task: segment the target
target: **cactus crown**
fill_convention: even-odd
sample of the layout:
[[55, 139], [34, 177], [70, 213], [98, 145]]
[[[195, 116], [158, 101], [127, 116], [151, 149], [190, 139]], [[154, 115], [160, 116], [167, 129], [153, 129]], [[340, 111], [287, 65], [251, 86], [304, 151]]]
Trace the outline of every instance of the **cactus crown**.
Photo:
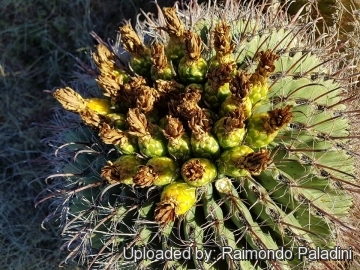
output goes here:
[[[325, 260], [311, 261], [298, 256], [298, 247], [329, 250], [335, 247], [359, 246], [359, 236], [354, 226], [357, 217], [351, 216], [359, 192], [354, 163], [354, 154], [344, 146], [358, 137], [350, 135], [350, 120], [345, 103], [352, 99], [344, 95], [354, 87], [344, 75], [350, 72], [351, 61], [335, 48], [335, 41], [324, 36], [316, 37], [316, 24], [312, 21], [305, 24], [306, 15], [289, 18], [279, 7], [225, 1], [225, 7], [205, 7], [194, 2], [182, 11], [174, 7], [162, 9], [159, 21], [149, 19], [136, 25], [150, 36], [145, 42], [128, 23], [120, 28], [119, 48], [103, 42], [97, 45], [92, 57], [96, 70], [90, 72], [102, 90], [102, 97], [86, 99], [69, 87], [57, 89], [53, 95], [69, 113], [62, 116], [69, 120], [76, 112], [85, 124], [63, 132], [60, 138], [65, 144], [56, 150], [65, 157], [53, 178], [62, 177], [60, 188], [54, 184], [54, 192], [43, 199], [56, 198], [57, 206], [52, 215], [60, 214], [65, 240], [70, 251], [65, 261], [77, 258], [90, 269], [310, 269], [346, 267], [346, 263]], [[282, 248], [295, 254], [293, 259], [240, 260], [222, 256], [223, 247], [234, 249], [275, 250]], [[136, 261], [128, 259], [133, 248], [146, 250], [191, 249], [190, 260], [142, 258]], [[200, 260], [194, 256], [194, 248], [212, 251], [209, 261]], [[65, 156], [73, 153], [74, 160], [66, 163]], [[123, 59], [123, 49], [127, 52], [128, 58]]]

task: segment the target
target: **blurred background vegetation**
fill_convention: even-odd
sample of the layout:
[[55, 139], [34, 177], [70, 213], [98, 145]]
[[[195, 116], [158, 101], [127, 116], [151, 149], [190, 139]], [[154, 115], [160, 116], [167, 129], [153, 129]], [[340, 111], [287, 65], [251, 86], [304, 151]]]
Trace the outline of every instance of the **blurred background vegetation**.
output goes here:
[[[51, 172], [52, 166], [41, 154], [49, 151], [49, 147], [40, 141], [50, 133], [47, 127], [53, 107], [58, 106], [50, 93], [53, 88], [68, 85], [73, 79], [75, 60], [72, 56], [85, 60], [95, 44], [89, 33], [94, 30], [102, 39], [114, 38], [121, 22], [126, 19], [134, 23], [140, 10], [156, 12], [154, 2], [145, 0], [71, 0], [0, 0], [0, 152], [0, 171], [3, 175], [0, 179], [0, 269], [32, 269], [43, 270], [56, 269], [61, 260], [59, 232], [56, 227], [47, 226], [45, 231], [40, 225], [42, 220], [46, 217], [48, 204], [45, 203], [34, 209], [34, 198], [45, 186], [43, 176]], [[331, 21], [330, 8], [334, 1], [321, 0], [327, 17]], [[159, 6], [172, 6], [175, 1], [165, 0], [157, 0]]]

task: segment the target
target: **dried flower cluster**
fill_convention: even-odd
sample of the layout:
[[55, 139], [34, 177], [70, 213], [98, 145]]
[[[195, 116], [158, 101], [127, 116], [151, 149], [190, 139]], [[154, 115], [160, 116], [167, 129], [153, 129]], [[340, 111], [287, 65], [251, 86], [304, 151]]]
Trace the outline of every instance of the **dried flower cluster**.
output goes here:
[[[67, 153], [76, 152], [74, 161], [59, 169], [63, 172], [52, 177], [64, 176], [61, 191], [56, 191], [43, 199], [56, 198], [59, 203], [54, 212], [62, 214], [64, 234], [70, 254], [66, 259], [77, 258], [90, 269], [323, 269], [346, 268], [348, 263], [328, 260], [310, 261], [304, 256], [298, 259], [297, 248], [332, 250], [336, 246], [355, 248], [359, 246], [359, 236], [355, 226], [357, 217], [352, 214], [360, 188], [356, 178], [353, 153], [345, 146], [358, 136], [351, 136], [349, 115], [358, 111], [346, 111], [347, 94], [353, 86], [348, 78], [351, 71], [349, 61], [336, 48], [335, 41], [324, 35], [316, 38], [316, 22], [305, 22], [307, 17], [299, 13], [290, 20], [282, 10], [268, 4], [237, 4], [227, 0], [224, 7], [201, 6], [193, 2], [182, 11], [175, 7], [162, 9], [157, 20], [149, 18], [137, 24], [138, 33], [127, 23], [121, 27], [119, 43], [129, 57], [124, 59], [120, 49], [101, 41], [92, 56], [97, 72], [96, 81], [104, 94], [99, 98], [85, 98], [69, 87], [57, 89], [53, 94], [66, 110], [78, 114], [86, 126], [69, 131], [62, 137], [68, 144], [60, 147], [59, 151], [75, 144]], [[156, 250], [195, 248], [214, 251], [209, 261], [198, 260], [193, 253], [191, 260], [158, 260], [144, 258], [136, 262], [127, 260], [133, 248], [137, 249]], [[290, 250], [295, 255], [293, 260], [235, 260], [222, 258], [221, 247], [239, 249]], [[145, 32], [150, 38], [141, 37]]]

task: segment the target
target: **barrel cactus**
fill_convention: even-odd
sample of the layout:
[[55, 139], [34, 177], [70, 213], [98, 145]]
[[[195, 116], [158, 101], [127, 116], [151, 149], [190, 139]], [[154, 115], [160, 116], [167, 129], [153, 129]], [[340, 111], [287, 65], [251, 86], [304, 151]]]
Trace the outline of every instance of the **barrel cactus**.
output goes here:
[[[68, 253], [65, 261], [76, 260], [90, 269], [321, 269], [347, 268], [356, 257], [359, 244], [356, 210], [359, 190], [355, 167], [356, 154], [349, 147], [356, 136], [351, 133], [351, 115], [358, 111], [347, 109], [347, 102], [352, 101], [351, 61], [342, 54], [331, 35], [318, 35], [316, 22], [299, 11], [293, 18], [287, 15], [284, 8], [268, 4], [256, 5], [226, 1], [222, 7], [199, 5], [195, 2], [183, 9], [173, 7], [160, 9], [157, 19], [146, 15], [146, 20], [137, 22], [135, 31], [128, 22], [121, 27], [118, 42], [112, 45], [100, 40], [92, 55], [93, 66], [85, 69], [96, 81], [101, 94], [88, 98], [83, 90], [76, 91], [69, 87], [56, 89], [54, 96], [67, 111], [57, 114], [65, 128], [57, 132], [57, 173], [48, 177], [53, 180], [43, 200], [52, 199], [54, 208], [49, 218], [59, 217]], [[343, 250], [343, 257], [329, 258], [313, 255], [332, 250]], [[250, 257], [247, 251], [255, 251]]]

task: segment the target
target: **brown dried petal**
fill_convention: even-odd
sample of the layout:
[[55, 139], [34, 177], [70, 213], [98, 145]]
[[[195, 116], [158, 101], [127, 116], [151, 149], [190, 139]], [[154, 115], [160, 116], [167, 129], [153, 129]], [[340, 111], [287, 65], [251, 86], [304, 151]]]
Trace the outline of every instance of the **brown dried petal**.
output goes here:
[[137, 34], [129, 23], [128, 23], [121, 27], [120, 26], [121, 40], [121, 41], [124, 47], [128, 52], [137, 56], [143, 56], [147, 55], [147, 52], [145, 47]]
[[177, 15], [176, 8], [172, 8], [166, 7], [167, 8], [163, 8], [163, 14], [165, 18], [167, 25], [166, 23], [166, 27], [164, 27], [164, 30], [168, 32], [169, 35], [173, 35], [179, 37], [183, 35], [184, 31], [184, 25]]
[[102, 72], [102, 74], [98, 76], [97, 80], [96, 80], [100, 86], [101, 87], [103, 88], [105, 92], [104, 95], [107, 96], [111, 97], [112, 96], [114, 97], [118, 95], [118, 92], [121, 88], [122, 83], [120, 84], [119, 85], [119, 81], [115, 80], [110, 74], [103, 74]]
[[173, 92], [180, 93], [181, 91], [184, 87], [183, 85], [179, 83], [174, 80], [169, 81], [165, 80], [158, 79], [157, 81], [156, 79], [156, 86], [157, 90], [161, 93], [166, 93]]
[[184, 133], [185, 131], [183, 126], [180, 120], [169, 115], [165, 118], [167, 118], [167, 125], [165, 128], [164, 135], [169, 141], [169, 139], [173, 139], [181, 137]]
[[214, 46], [216, 50], [217, 53], [221, 56], [231, 53], [234, 49], [235, 47], [234, 43], [232, 46], [231, 42], [230, 25], [229, 25], [224, 21], [220, 21], [217, 25], [214, 30]]
[[142, 137], [150, 134], [148, 130], [148, 125], [146, 117], [142, 112], [141, 114], [139, 108], [132, 108], [134, 109], [129, 109], [127, 118], [127, 122], [129, 123], [130, 134], [140, 137]]
[[198, 159], [185, 163], [182, 169], [182, 175], [183, 175], [190, 181], [196, 181], [202, 179], [203, 176], [205, 172], [205, 170], [201, 163]]
[[127, 142], [128, 142], [128, 138], [125, 133], [118, 129], [111, 128], [108, 124], [104, 123], [103, 123], [100, 130], [99, 135], [105, 144], [108, 144], [121, 145]]
[[292, 114], [291, 109], [292, 111], [292, 106], [290, 105], [285, 106], [287, 107], [282, 108], [278, 108], [268, 112], [268, 116], [270, 116], [265, 120], [264, 121], [264, 127], [267, 132], [268, 133], [272, 133], [280, 129], [289, 123], [292, 119]]
[[200, 109], [202, 110], [197, 110], [195, 114], [188, 123], [189, 127], [192, 131], [193, 133], [198, 139], [206, 133], [208, 133], [211, 129], [212, 120], [209, 117], [205, 109]]
[[225, 84], [231, 81], [231, 74], [237, 65], [233, 62], [232, 63], [222, 64], [221, 64], [214, 68], [212, 72], [207, 76], [211, 85], [212, 89], [216, 89]]
[[263, 51], [259, 52], [259, 61], [258, 66], [255, 72], [255, 74], [257, 74], [260, 76], [267, 78], [275, 69], [275, 62], [279, 57], [280, 56], [274, 53], [270, 50], [268, 50], [264, 52]]
[[100, 175], [102, 179], [104, 179], [110, 183], [108, 184], [113, 184], [119, 182], [120, 182], [120, 173], [117, 171], [115, 166], [109, 161], [108, 164], [110, 165], [106, 165], [101, 169], [101, 173]]
[[165, 106], [166, 108], [166, 104], [172, 99], [174, 100], [178, 98], [181, 92], [184, 87], [183, 85], [179, 83], [174, 80], [169, 81], [163, 80], [156, 80], [156, 84], [157, 92], [159, 96], [157, 104], [161, 106]]
[[166, 68], [167, 66], [167, 58], [165, 54], [165, 49], [164, 45], [157, 43], [155, 43], [152, 48], [151, 55], [151, 60], [154, 67], [158, 70], [162, 70]]
[[252, 76], [243, 71], [238, 71], [232, 79], [230, 83], [230, 90], [234, 96], [235, 96], [242, 99], [249, 95], [251, 91], [252, 85], [250, 81], [250, 77]]
[[176, 206], [174, 202], [170, 200], [166, 200], [158, 203], [156, 208], [154, 218], [157, 223], [159, 223], [159, 225], [164, 226], [171, 222], [174, 222], [176, 217]]
[[200, 36], [195, 33], [190, 31], [186, 31], [184, 35], [185, 35], [185, 47], [187, 59], [193, 61], [193, 60], [197, 60], [200, 58], [203, 47], [202, 41]]
[[245, 117], [243, 106], [241, 106], [229, 113], [224, 122], [224, 127], [227, 132], [230, 132], [235, 129], [239, 129], [244, 127], [245, 126], [244, 122], [246, 119], [246, 115]]
[[266, 150], [263, 149], [259, 152], [254, 152], [249, 154], [243, 159], [242, 163], [242, 167], [250, 172], [251, 175], [259, 175], [262, 171], [266, 170], [267, 167], [271, 161], [270, 154], [270, 152]]
[[133, 176], [133, 183], [141, 187], [147, 187], [153, 185], [154, 181], [157, 179], [158, 175], [152, 168], [151, 166], [139, 166], [137, 173]]
[[148, 87], [149, 86], [142, 86], [138, 97], [136, 103], [137, 107], [142, 111], [146, 113], [150, 112], [154, 109], [154, 105], [158, 97], [158, 95], [156, 89]]
[[170, 103], [170, 111], [174, 111], [176, 116], [177, 115], [184, 117], [186, 119], [190, 119], [195, 116], [197, 111], [200, 110], [198, 103], [201, 99], [201, 94], [198, 90], [194, 90], [190, 89], [188, 92], [181, 94], [179, 100], [172, 100]]
[[79, 112], [81, 118], [85, 124], [91, 127], [95, 128], [99, 128], [100, 124], [105, 122], [105, 118], [104, 117], [89, 109], [86, 109]]
[[92, 57], [96, 65], [100, 70], [102, 72], [108, 70], [112, 70], [114, 66], [115, 58], [115, 56], [113, 52], [111, 52], [107, 46], [101, 43], [96, 46], [96, 52], [92, 54]]
[[140, 90], [142, 86], [147, 86], [147, 84], [146, 79], [140, 76], [136, 76], [138, 77], [132, 77], [131, 80], [128, 85], [134, 93], [136, 95]]
[[69, 87], [65, 87], [67, 88], [61, 88], [56, 90], [53, 94], [53, 95], [62, 105], [65, 109], [74, 112], [79, 112], [85, 109], [86, 107], [86, 103], [84, 99], [77, 93], [72, 89]]

